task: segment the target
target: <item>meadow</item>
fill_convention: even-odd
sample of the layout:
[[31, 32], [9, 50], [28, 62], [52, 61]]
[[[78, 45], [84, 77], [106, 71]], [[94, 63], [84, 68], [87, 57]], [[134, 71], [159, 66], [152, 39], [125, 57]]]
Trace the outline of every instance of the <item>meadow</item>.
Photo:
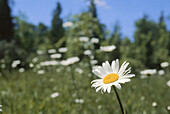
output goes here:
[[[106, 93], [101, 93], [100, 91], [96, 93], [94, 88], [91, 88], [91, 81], [96, 78], [89, 69], [84, 69], [82, 74], [69, 69], [69, 67], [63, 67], [58, 73], [56, 70], [52, 69], [43, 74], [38, 74], [32, 70], [23, 72], [21, 73], [17, 71], [9, 72], [8, 71], [4, 72], [5, 78], [1, 76], [0, 80], [1, 86], [0, 85], [1, 96], [0, 96], [3, 112], [5, 114], [23, 114], [23, 112], [26, 114], [62, 114], [66, 113], [71, 114], [95, 114], [93, 113], [102, 114], [106, 113], [111, 114], [117, 114], [121, 113], [115, 94], [113, 90], [110, 94]], [[122, 85], [122, 89], [118, 91], [124, 107], [128, 114], [167, 114], [170, 112], [167, 108], [170, 104], [169, 105], [170, 97], [170, 89], [167, 83], [168, 78], [169, 80], [169, 72], [162, 76], [154, 75], [151, 76], [149, 82], [147, 78], [142, 80], [138, 74], [135, 78], [132, 78], [131, 82]], [[72, 83], [71, 72], [75, 78], [75, 82], [77, 89], [75, 89]], [[58, 93], [54, 98], [50, 95], [57, 92]], [[81, 102], [76, 102], [76, 99], [81, 99]], [[156, 101], [156, 106], [152, 104]], [[77, 65], [74, 65], [73, 68], [77, 67]]]

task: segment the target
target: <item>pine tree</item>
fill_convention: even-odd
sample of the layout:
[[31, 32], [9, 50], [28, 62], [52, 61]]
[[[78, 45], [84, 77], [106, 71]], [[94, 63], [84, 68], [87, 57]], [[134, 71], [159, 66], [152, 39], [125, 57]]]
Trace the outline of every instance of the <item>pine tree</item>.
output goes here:
[[0, 0], [0, 39], [10, 41], [13, 36], [14, 32], [13, 31], [14, 24], [12, 22], [11, 10], [9, 6], [9, 1], [7, 0]]
[[63, 21], [60, 17], [60, 15], [62, 11], [62, 9], [60, 4], [58, 1], [56, 9], [54, 10], [52, 22], [52, 27], [50, 31], [50, 39], [53, 44], [57, 42], [57, 40], [58, 42], [60, 38], [63, 37], [64, 34]]

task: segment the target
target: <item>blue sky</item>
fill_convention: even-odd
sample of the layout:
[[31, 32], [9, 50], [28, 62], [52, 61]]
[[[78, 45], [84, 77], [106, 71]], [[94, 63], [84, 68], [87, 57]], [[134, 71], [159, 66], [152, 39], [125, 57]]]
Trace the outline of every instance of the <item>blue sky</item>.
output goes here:
[[[135, 28], [134, 22], [143, 16], [143, 14], [148, 14], [150, 19], [157, 21], [160, 16], [161, 11], [164, 11], [165, 18], [166, 17], [170, 14], [170, 0], [96, 0], [96, 3], [98, 11], [98, 16], [101, 22], [107, 25], [107, 29], [112, 30], [113, 27], [116, 22], [120, 22], [119, 23], [121, 27], [121, 32], [122, 32], [124, 36], [129, 36], [127, 37], [133, 38], [133, 35]], [[61, 3], [63, 10], [62, 15], [63, 19], [68, 17], [68, 15], [78, 14], [82, 12], [87, 10], [88, 6], [87, 0], [14, 0], [13, 11], [13, 15], [18, 15], [20, 11], [26, 15], [28, 19], [28, 21], [34, 24], [39, 24], [37, 23], [42, 22], [47, 25], [50, 25], [52, 17], [52, 13], [56, 6], [56, 2], [58, 1]], [[169, 26], [170, 24], [170, 20], [166, 19], [166, 21]]]

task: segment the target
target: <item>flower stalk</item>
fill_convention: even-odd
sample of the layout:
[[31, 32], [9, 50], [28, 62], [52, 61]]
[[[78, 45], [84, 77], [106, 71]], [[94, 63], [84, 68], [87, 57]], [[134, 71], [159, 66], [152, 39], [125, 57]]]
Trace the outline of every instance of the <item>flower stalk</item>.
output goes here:
[[122, 104], [119, 96], [115, 86], [113, 86], [117, 99], [119, 103], [119, 105], [121, 109], [122, 114], [124, 114], [123, 104], [122, 106]]

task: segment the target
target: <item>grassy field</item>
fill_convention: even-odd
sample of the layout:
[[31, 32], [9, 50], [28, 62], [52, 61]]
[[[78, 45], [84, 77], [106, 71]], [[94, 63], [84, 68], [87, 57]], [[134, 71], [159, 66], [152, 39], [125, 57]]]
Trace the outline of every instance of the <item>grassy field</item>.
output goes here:
[[[44, 74], [40, 75], [32, 71], [26, 71], [22, 73], [15, 71], [8, 73], [7, 71], [3, 74], [6, 78], [0, 77], [0, 103], [4, 114], [119, 114], [121, 113], [117, 99], [113, 90], [110, 94], [106, 93], [102, 94], [101, 92], [96, 93], [94, 88], [91, 88], [91, 81], [97, 77], [92, 74], [89, 74], [90, 71], [87, 71], [82, 74], [76, 73], [78, 72], [73, 72], [76, 86], [77, 90], [73, 87], [72, 81], [71, 72], [67, 72], [66, 73], [64, 69], [59, 72], [57, 72], [54, 70], [49, 71]], [[133, 77], [131, 82], [123, 84], [122, 89], [118, 91], [124, 107], [129, 114], [166, 114], [170, 113], [170, 111], [168, 112], [167, 108], [170, 104], [170, 87], [167, 86], [167, 82], [169, 79], [169, 73], [163, 76], [159, 76], [155, 75], [151, 77], [148, 84], [147, 79], [141, 79], [137, 75], [134, 79]], [[59, 92], [59, 96], [55, 98], [51, 98], [51, 93]], [[82, 103], [76, 103], [75, 100], [79, 97], [85, 101]], [[157, 103], [156, 107], [151, 106], [153, 102]]]

